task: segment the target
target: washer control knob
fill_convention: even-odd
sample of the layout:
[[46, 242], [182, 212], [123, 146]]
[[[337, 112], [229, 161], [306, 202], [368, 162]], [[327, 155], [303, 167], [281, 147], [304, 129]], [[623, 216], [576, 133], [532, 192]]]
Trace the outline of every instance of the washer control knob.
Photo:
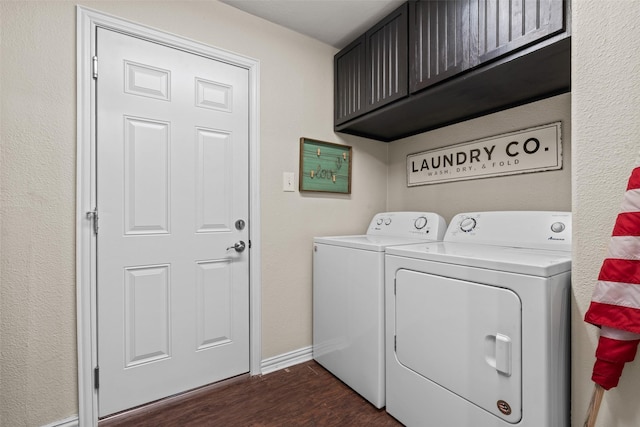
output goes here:
[[383, 223], [383, 219], [382, 218], [378, 218], [376, 222], [377, 225], [381, 225]]
[[392, 221], [391, 218], [387, 218], [387, 220], [386, 218], [384, 222], [385, 224], [386, 225], [390, 225]]
[[559, 233], [565, 230], [566, 227], [564, 223], [560, 222], [556, 222], [551, 225], [551, 231], [555, 233]]
[[420, 230], [424, 228], [427, 224], [427, 218], [424, 216], [420, 216], [414, 221], [414, 225], [416, 229]]
[[475, 219], [473, 218], [467, 217], [462, 220], [459, 225], [460, 230], [464, 232], [470, 232], [474, 230], [477, 224]]

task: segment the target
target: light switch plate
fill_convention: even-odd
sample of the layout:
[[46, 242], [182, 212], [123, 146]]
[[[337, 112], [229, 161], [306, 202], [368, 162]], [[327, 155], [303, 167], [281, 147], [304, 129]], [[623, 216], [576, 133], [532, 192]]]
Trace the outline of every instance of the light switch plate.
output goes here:
[[294, 192], [295, 190], [295, 173], [293, 172], [283, 172], [283, 191], [286, 192]]

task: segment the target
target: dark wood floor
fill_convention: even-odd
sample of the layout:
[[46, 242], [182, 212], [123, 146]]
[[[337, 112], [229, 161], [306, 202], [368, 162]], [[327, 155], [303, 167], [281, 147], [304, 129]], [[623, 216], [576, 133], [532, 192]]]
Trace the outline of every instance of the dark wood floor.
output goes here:
[[99, 427], [151, 427], [250, 426], [254, 427], [281, 426], [315, 426], [320, 427], [341, 426], [398, 426], [402, 425], [383, 410], [377, 409], [314, 361], [310, 361], [269, 374], [251, 377], [245, 376], [220, 385], [199, 390], [183, 396], [179, 396], [99, 421]]

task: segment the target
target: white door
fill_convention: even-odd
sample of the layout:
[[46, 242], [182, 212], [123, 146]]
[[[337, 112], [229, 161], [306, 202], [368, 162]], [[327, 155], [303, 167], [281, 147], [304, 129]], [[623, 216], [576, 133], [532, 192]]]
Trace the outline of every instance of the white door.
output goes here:
[[512, 290], [403, 269], [396, 273], [396, 290], [395, 305], [396, 329], [395, 333], [396, 357], [400, 364], [435, 383], [447, 390], [494, 415], [511, 423], [517, 423], [522, 416], [521, 300]]
[[[99, 214], [97, 242], [97, 305], [99, 386], [98, 390], [99, 416], [103, 416], [249, 371], [249, 227], [235, 226], [237, 220], [248, 221], [248, 71], [242, 68], [108, 30], [97, 29], [98, 76], [97, 81], [97, 205]], [[228, 248], [241, 241], [247, 246], [243, 252]]]

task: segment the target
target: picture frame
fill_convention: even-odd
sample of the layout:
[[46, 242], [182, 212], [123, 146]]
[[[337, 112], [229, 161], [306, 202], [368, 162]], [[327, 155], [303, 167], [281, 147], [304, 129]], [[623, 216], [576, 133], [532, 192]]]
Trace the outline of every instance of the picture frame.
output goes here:
[[351, 194], [352, 147], [350, 146], [316, 140], [303, 137], [300, 140], [299, 191]]

